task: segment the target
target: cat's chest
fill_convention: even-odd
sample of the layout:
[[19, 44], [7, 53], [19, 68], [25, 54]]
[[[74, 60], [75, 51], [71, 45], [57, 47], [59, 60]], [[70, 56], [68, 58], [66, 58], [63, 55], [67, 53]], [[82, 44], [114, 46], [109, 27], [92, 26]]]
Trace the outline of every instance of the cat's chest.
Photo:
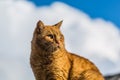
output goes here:
[[54, 62], [54, 59], [47, 57], [43, 58], [41, 58], [40, 62], [41, 60], [41, 65], [49, 66], [50, 65]]
[[53, 68], [51, 69], [58, 68], [66, 68], [70, 66], [68, 56], [64, 54], [60, 53], [62, 54], [57, 55], [59, 54], [55, 54], [54, 56], [46, 56], [34, 55], [32, 56], [33, 62], [33, 66], [34, 64], [36, 68], [37, 67], [38, 69], [38, 67], [42, 69], [49, 69]]
[[57, 59], [50, 57], [52, 58], [47, 57], [49, 58], [45, 57], [47, 58], [42, 58], [40, 61], [40, 65], [42, 69], [52, 69], [57, 68], [64, 67], [64, 64], [65, 66], [68, 62], [69, 61], [65, 60], [65, 57], [55, 58]]

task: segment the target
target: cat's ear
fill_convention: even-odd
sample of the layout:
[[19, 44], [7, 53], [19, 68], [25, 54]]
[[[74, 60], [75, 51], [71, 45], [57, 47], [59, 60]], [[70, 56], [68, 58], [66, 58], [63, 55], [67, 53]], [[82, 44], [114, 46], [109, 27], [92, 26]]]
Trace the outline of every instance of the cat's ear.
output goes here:
[[55, 26], [59, 28], [61, 27], [63, 20], [54, 25]]
[[37, 23], [37, 28], [36, 29], [37, 33], [41, 33], [41, 31], [42, 31], [44, 27], [44, 24], [40, 19]]

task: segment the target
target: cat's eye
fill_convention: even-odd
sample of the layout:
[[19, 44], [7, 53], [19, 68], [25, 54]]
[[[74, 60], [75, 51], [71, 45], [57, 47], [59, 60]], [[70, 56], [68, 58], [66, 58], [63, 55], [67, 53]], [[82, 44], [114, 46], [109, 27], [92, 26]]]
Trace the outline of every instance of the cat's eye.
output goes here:
[[46, 36], [50, 38], [52, 39], [55, 37], [51, 34], [50, 34]]

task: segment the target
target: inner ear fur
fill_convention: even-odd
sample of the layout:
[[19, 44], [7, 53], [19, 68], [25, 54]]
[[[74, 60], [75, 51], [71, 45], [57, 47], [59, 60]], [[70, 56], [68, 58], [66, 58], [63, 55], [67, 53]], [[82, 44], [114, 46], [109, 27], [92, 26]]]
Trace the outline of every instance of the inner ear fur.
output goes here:
[[44, 28], [44, 23], [40, 20], [38, 21], [36, 27], [37, 25], [36, 29], [37, 33], [41, 33], [41, 32]]
[[54, 25], [55, 26], [59, 28], [61, 27], [63, 20], [59, 22]]

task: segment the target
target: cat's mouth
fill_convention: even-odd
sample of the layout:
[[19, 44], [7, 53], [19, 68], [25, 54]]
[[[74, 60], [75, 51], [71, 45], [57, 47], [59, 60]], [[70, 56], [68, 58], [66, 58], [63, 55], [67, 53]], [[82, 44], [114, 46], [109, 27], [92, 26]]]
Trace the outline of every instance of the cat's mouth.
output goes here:
[[53, 52], [61, 49], [61, 45], [57, 43], [51, 43], [51, 44], [48, 50], [49, 51]]
[[60, 49], [60, 45], [58, 44], [52, 44], [50, 48], [51, 51], [53, 52]]
[[59, 48], [60, 48], [60, 44], [56, 44], [56, 47]]
[[38, 46], [38, 47], [47, 52], [53, 52], [59, 50], [61, 47], [61, 45], [57, 43], [50, 42], [40, 43], [44, 41], [37, 40], [36, 43]]

